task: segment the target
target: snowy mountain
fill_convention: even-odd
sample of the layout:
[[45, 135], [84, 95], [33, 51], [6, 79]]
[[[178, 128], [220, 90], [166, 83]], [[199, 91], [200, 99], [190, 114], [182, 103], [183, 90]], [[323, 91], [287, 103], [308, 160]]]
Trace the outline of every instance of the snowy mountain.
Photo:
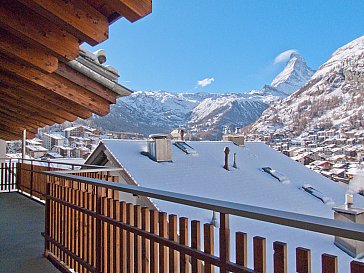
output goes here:
[[286, 97], [291, 92], [292, 88], [298, 88], [304, 85], [303, 81], [312, 70], [306, 66], [304, 59], [296, 54], [291, 57], [283, 71], [273, 81], [277, 86], [266, 85], [261, 89], [243, 93], [214, 94], [212, 93], [189, 93], [153, 92], [135, 92], [130, 96], [119, 99], [116, 105], [111, 106], [110, 114], [105, 117], [94, 117], [93, 120], [96, 126], [113, 131], [128, 131], [142, 133], [146, 135], [153, 133], [169, 133], [174, 129], [180, 127], [184, 127], [195, 134], [197, 137], [205, 139], [220, 139], [224, 127], [228, 127], [232, 130], [243, 127], [256, 121], [267, 107], [274, 102]]
[[346, 124], [350, 125], [364, 119], [364, 35], [335, 51], [328, 61], [322, 65], [306, 84], [299, 90], [280, 102], [268, 108], [257, 122], [250, 127], [251, 132], [280, 130], [292, 132], [295, 135], [299, 135], [305, 130], [312, 128], [316, 128], [321, 129], [330, 128], [334, 125]]
[[292, 53], [289, 60], [284, 69], [281, 73], [279, 73], [277, 77], [272, 81], [271, 86], [288, 96], [303, 86], [311, 77], [315, 73], [312, 69], [308, 67], [304, 59], [296, 53]]
[[153, 133], [169, 133], [174, 129], [180, 127], [185, 127], [194, 132], [205, 131], [212, 131], [216, 130], [221, 134], [223, 126], [231, 126], [232, 128], [245, 126], [255, 121], [268, 106], [264, 97], [258, 95], [254, 96], [242, 93], [224, 94], [200, 93], [180, 93], [158, 92], [144, 92], [138, 91], [127, 97], [118, 100], [116, 105], [112, 105], [110, 114], [105, 117], [94, 117], [93, 120], [96, 126], [113, 131], [129, 131], [142, 133], [146, 135]]

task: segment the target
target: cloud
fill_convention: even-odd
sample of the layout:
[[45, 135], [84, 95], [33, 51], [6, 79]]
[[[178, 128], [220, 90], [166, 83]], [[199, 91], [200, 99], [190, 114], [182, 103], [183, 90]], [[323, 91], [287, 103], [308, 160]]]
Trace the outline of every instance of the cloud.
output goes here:
[[213, 83], [216, 80], [213, 78], [206, 78], [202, 80], [199, 80], [197, 83], [197, 85], [201, 87], [205, 87]]
[[287, 50], [281, 53], [275, 57], [274, 64], [278, 64], [279, 63], [288, 61], [291, 55], [291, 54], [296, 53], [298, 53], [298, 51], [294, 49], [289, 49], [291, 50]]

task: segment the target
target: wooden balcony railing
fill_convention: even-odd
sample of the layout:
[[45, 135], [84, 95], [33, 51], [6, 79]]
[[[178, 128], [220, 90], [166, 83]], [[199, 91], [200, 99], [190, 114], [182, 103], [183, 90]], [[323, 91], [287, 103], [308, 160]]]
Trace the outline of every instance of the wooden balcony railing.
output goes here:
[[[364, 225], [345, 222], [228, 202], [158, 190], [116, 183], [116, 178], [111, 178], [112, 169], [49, 171], [35, 170], [33, 165], [31, 172], [36, 172], [43, 177], [36, 176], [32, 178], [40, 179], [45, 186], [38, 192], [45, 201], [45, 256], [63, 272], [68, 272], [72, 269], [78, 272], [128, 272], [154, 273], [159, 272], [261, 272], [288, 273], [287, 261], [287, 244], [283, 242], [273, 242], [273, 267], [267, 267], [267, 247], [266, 238], [254, 236], [252, 250], [253, 266], [249, 269], [247, 261], [249, 243], [246, 234], [242, 232], [230, 233], [229, 215], [233, 215], [326, 234], [364, 241]], [[119, 200], [119, 192], [148, 197], [209, 210], [219, 212], [220, 224], [217, 237], [215, 235], [216, 228], [209, 223], [205, 224], [195, 220], [151, 209]], [[295, 248], [296, 260], [288, 263], [295, 264], [296, 273], [311, 273], [311, 250], [303, 248]], [[322, 273], [338, 273], [338, 257], [322, 253], [321, 257]], [[30, 180], [28, 164], [18, 163], [19, 170], [16, 181], [21, 181], [19, 185], [26, 185], [24, 179]], [[340, 273], [364, 273], [364, 264], [354, 260], [347, 267], [347, 271]], [[235, 255], [230, 255], [232, 240], [235, 244]], [[27, 176], [22, 176], [23, 169], [27, 170]], [[230, 256], [236, 256], [235, 261], [231, 261]], [[9, 174], [14, 172], [4, 171]], [[215, 249], [220, 250], [216, 254]]]

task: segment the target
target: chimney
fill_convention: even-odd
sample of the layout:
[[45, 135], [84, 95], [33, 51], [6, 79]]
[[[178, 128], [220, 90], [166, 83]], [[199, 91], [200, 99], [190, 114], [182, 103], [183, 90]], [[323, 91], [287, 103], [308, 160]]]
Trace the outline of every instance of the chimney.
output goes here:
[[228, 160], [229, 153], [230, 151], [229, 147], [225, 147], [224, 151], [225, 155], [225, 161], [224, 168], [229, 171]]
[[180, 129], [180, 135], [181, 141], [184, 141], [184, 137], [185, 131], [182, 129]]
[[[335, 207], [333, 208], [334, 212], [334, 219], [337, 220], [354, 223], [364, 224], [364, 209], [360, 208], [355, 208], [353, 202], [353, 195], [348, 193], [347, 193], [345, 197], [345, 203], [343, 206]], [[360, 259], [364, 257], [364, 242], [335, 236], [335, 245], [348, 254], [354, 258]]]
[[172, 155], [171, 140], [164, 134], [152, 134], [154, 135], [149, 135], [149, 139], [147, 141], [148, 148], [148, 152], [151, 158], [158, 162], [168, 161], [172, 161]]
[[237, 168], [236, 159], [236, 153], [234, 153], [233, 156], [233, 167], [236, 168]]

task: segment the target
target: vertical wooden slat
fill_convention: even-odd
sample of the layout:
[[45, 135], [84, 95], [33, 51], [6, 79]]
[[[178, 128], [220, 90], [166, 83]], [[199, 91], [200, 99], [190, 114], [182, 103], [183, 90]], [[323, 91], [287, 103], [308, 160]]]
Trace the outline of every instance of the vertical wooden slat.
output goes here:
[[[114, 250], [113, 255], [114, 253], [114, 258], [113, 271], [119, 273], [120, 271], [120, 246], [121, 248], [120, 239], [120, 228], [118, 227], [114, 227], [113, 234], [114, 241], [113, 246], [114, 244]], [[119, 202], [115, 200], [113, 202], [113, 210], [114, 214], [113, 217], [116, 221], [120, 222], [121, 218], [120, 209], [120, 202]]]
[[[89, 263], [90, 264], [88, 260], [89, 260], [88, 249], [88, 215], [85, 213], [83, 213], [83, 253], [83, 260]], [[83, 201], [83, 207], [86, 209], [88, 209], [87, 202], [88, 200], [86, 191], [82, 193]], [[86, 272], [86, 267], [84, 271]]]
[[[45, 206], [45, 232], [46, 236], [50, 236], [50, 228], [51, 222], [50, 216], [51, 218], [51, 212], [50, 203], [51, 203], [50, 199], [46, 199]], [[50, 250], [49, 246], [49, 242], [46, 240], [45, 241], [44, 250], [44, 254], [46, 257], [49, 250]], [[49, 196], [51, 191], [50, 190], [50, 183], [47, 183], [46, 186], [46, 195]]]
[[[125, 230], [121, 230], [120, 236], [121, 246], [121, 270], [122, 273], [126, 273], [127, 271], [127, 234]], [[124, 223], [128, 222], [127, 221], [127, 212], [126, 204], [125, 202], [121, 202], [120, 205], [121, 221]]]
[[338, 261], [337, 256], [331, 255], [324, 253], [326, 254], [322, 254], [322, 273], [338, 273]]
[[[179, 243], [182, 245], [188, 246], [189, 244], [188, 237], [188, 218], [182, 217], [180, 217], [179, 220], [179, 232], [180, 234]], [[188, 273], [190, 272], [189, 268], [188, 256], [184, 254], [180, 253], [180, 273]]]
[[[145, 238], [142, 238], [142, 273], [149, 273], [150, 269], [149, 263], [150, 259], [150, 241]], [[150, 230], [149, 209], [145, 207], [143, 208], [142, 209], [142, 229], [145, 231], [149, 232]]]
[[274, 257], [274, 273], [287, 273], [287, 245], [286, 243], [278, 242], [277, 241], [273, 243]]
[[[95, 241], [96, 259], [95, 263], [95, 267], [97, 272], [102, 272], [102, 250], [101, 246], [102, 238], [102, 222], [101, 220], [96, 218], [96, 224], [95, 229], [96, 227], [95, 237], [96, 235]], [[101, 186], [96, 188], [97, 193], [96, 200], [96, 211], [97, 215], [101, 215], [102, 213], [101, 208], [102, 210], [102, 190]]]
[[[159, 249], [159, 272], [162, 273], [167, 273], [168, 271], [168, 258], [167, 247], [160, 244]], [[161, 237], [168, 238], [168, 236], [167, 231], [168, 233], [167, 213], [163, 212], [160, 212], [159, 215], [159, 234]]]
[[[113, 225], [108, 223], [107, 226], [107, 272], [109, 272], [113, 273], [113, 236]], [[112, 203], [112, 199], [108, 198], [107, 199], [107, 215], [108, 217], [112, 217], [112, 212], [113, 214], [112, 207], [113, 209]]]
[[[56, 236], [56, 240], [59, 244], [60, 243], [61, 231], [60, 225], [61, 223], [61, 212], [60, 214], [61, 207], [60, 203], [57, 202], [56, 213], [57, 216], [56, 221], [56, 231], [57, 229]], [[59, 198], [60, 198], [60, 189], [58, 184], [56, 187], [56, 197]], [[61, 256], [61, 252], [59, 248], [57, 246], [57, 249], [56, 254], [58, 258]]]
[[[141, 272], [142, 270], [142, 250], [141, 237], [135, 235], [134, 250], [134, 271], [137, 272]], [[134, 208], [134, 226], [140, 229], [141, 229], [141, 208], [139, 205], [135, 205]], [[112, 193], [113, 192], [109, 193], [112, 194]]]
[[[63, 205], [60, 207], [62, 208], [61, 213], [61, 234], [62, 234], [61, 239], [61, 243], [64, 247], [65, 246], [66, 238], [66, 231], [65, 233], [66, 227], [66, 207], [67, 206]], [[61, 200], [65, 201], [65, 189], [62, 185], [61, 188]], [[63, 250], [62, 252], [61, 259], [64, 263], [66, 260], [66, 254]]]
[[[169, 239], [170, 240], [176, 242], [178, 242], [177, 225], [177, 216], [175, 215], [169, 215], [168, 231]], [[170, 249], [169, 250], [169, 272], [178, 272], [179, 265], [178, 264], [178, 255], [177, 251]]]
[[[103, 221], [102, 227], [103, 233], [102, 247], [103, 255], [103, 271], [101, 272], [108, 272], [108, 223]], [[107, 216], [107, 209], [108, 205], [107, 201], [107, 197], [103, 197], [102, 200], [102, 214], [105, 216]]]
[[296, 251], [296, 269], [297, 273], [311, 273], [311, 252], [309, 249], [301, 248], [297, 248]]
[[352, 261], [350, 265], [351, 271], [350, 273], [363, 273], [364, 271], [364, 263], [363, 263], [356, 261]]
[[[191, 221], [191, 248], [198, 250], [202, 249], [201, 248], [201, 239], [200, 222], [196, 220], [192, 220], [194, 221]], [[191, 262], [192, 272], [195, 273], [201, 273], [202, 271], [202, 262], [196, 258], [192, 257], [191, 258]]]
[[[77, 256], [80, 257], [82, 256], [82, 247], [81, 243], [82, 229], [82, 214], [79, 210], [77, 213], [77, 225], [76, 223], [77, 231], [77, 240], [76, 238], [77, 244], [77, 248], [76, 253], [77, 251]], [[78, 206], [81, 206], [81, 193], [79, 189], [76, 192], [76, 197], [77, 201], [76, 201]], [[77, 272], [81, 272], [82, 271], [82, 267], [80, 263], [76, 263], [79, 265], [76, 268]]]
[[[159, 259], [158, 256], [158, 250], [159, 248], [158, 243], [154, 242], [151, 242], [150, 257], [150, 272], [153, 273], [158, 273], [158, 263]], [[151, 210], [150, 213], [150, 229], [151, 233], [159, 235], [158, 228], [158, 211], [154, 210]]]
[[[205, 225], [204, 223], [204, 252], [208, 254], [214, 255], [214, 226], [211, 224], [206, 223]], [[207, 262], [205, 262], [205, 273], [214, 273], [214, 266], [211, 264]]]
[[[130, 232], [127, 232], [127, 272], [129, 273], [133, 273], [134, 271], [134, 234]], [[127, 206], [127, 224], [132, 225], [130, 226], [134, 225], [134, 205], [130, 203], [128, 203]]]
[[[73, 227], [71, 223], [72, 221], [72, 217], [71, 212], [72, 214], [72, 210], [69, 206], [67, 209], [68, 220], [67, 221], [67, 246], [66, 246], [68, 250], [71, 250], [71, 230]], [[67, 188], [67, 202], [72, 204], [71, 199], [72, 192], [70, 188]], [[67, 263], [68, 266], [71, 266], [71, 258], [72, 257], [68, 256]]]
[[230, 257], [230, 235], [229, 220], [229, 216], [228, 214], [220, 213], [220, 218], [219, 239], [220, 259], [221, 266], [220, 264], [220, 271], [221, 273], [225, 273], [229, 272], [226, 269], [225, 264], [229, 261]]
[[254, 270], [260, 273], [266, 273], [266, 239], [262, 237], [256, 236], [253, 238], [253, 242], [254, 262]]
[[247, 234], [242, 232], [236, 232], [236, 264], [246, 267], [247, 267], [247, 254], [248, 256], [247, 247]]
[[[51, 224], [50, 235], [52, 239], [55, 239], [55, 202], [53, 201], [51, 201], [51, 210], [50, 214], [51, 220]], [[51, 184], [50, 193], [53, 198], [54, 196], [54, 188], [55, 186], [52, 182]], [[54, 254], [55, 250], [54, 248], [54, 244], [51, 244], [50, 247], [52, 253]]]

